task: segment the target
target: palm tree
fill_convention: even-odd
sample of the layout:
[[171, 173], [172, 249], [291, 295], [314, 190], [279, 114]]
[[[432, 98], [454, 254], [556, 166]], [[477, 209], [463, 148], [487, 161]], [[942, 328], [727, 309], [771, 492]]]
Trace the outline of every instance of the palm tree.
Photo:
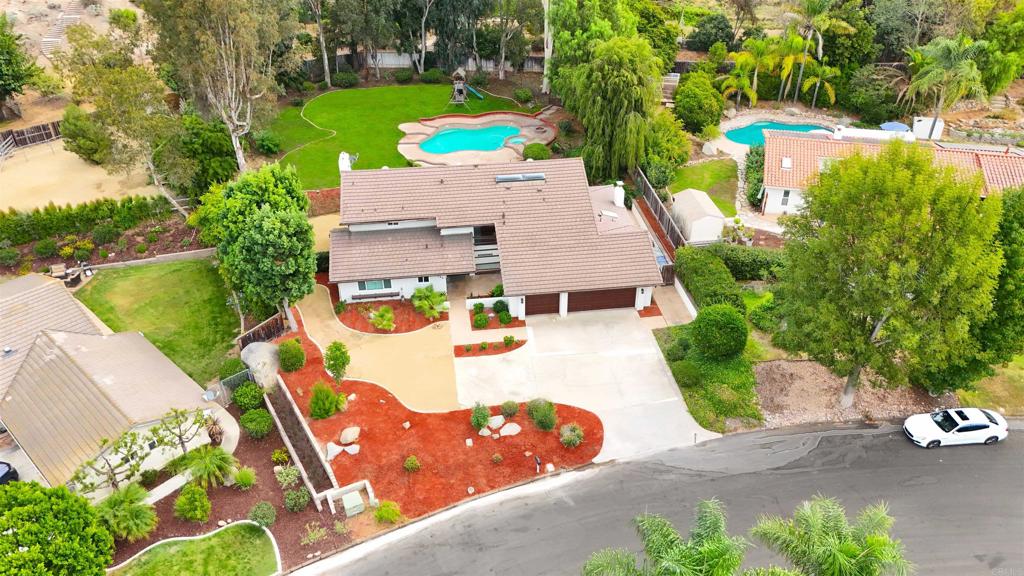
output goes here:
[[110, 495], [96, 506], [98, 516], [114, 537], [132, 542], [136, 541], [145, 537], [156, 527], [158, 520], [153, 505], [145, 502], [148, 492], [137, 483], [131, 483], [113, 491]]
[[777, 100], [782, 101], [784, 94], [788, 92], [794, 66], [802, 63], [810, 57], [806, 55], [805, 47], [807, 44], [801, 36], [791, 32], [775, 45], [775, 58], [779, 72], [780, 86]]
[[804, 51], [796, 86], [794, 87], [793, 102], [797, 101], [799, 94], [799, 89], [803, 81], [804, 68], [807, 61], [808, 51], [812, 43], [812, 38], [816, 39], [816, 55], [819, 62], [823, 57], [823, 33], [831, 29], [838, 33], [847, 34], [855, 31], [848, 23], [831, 15], [830, 10], [834, 0], [798, 0], [792, 7], [799, 21], [799, 28], [804, 31], [805, 37]]
[[836, 99], [834, 87], [831, 82], [841, 76], [841, 72], [838, 68], [829, 66], [822, 64], [815, 63], [811, 66], [809, 76], [804, 81], [801, 91], [805, 94], [813, 84], [814, 90], [811, 105], [811, 109], [815, 109], [820, 87], [824, 89], [830, 105], [834, 104]]
[[987, 47], [987, 41], [973, 41], [962, 36], [956, 39], [936, 38], [921, 49], [924, 61], [912, 78], [904, 94], [905, 99], [925, 95], [934, 99], [934, 115], [929, 137], [933, 135], [940, 114], [950, 108], [965, 96], [987, 99], [987, 95], [980, 71], [975, 60]]
[[802, 574], [818, 576], [877, 576], [881, 574], [905, 576], [911, 572], [912, 566], [903, 556], [903, 547], [900, 541], [888, 535], [894, 520], [888, 515], [886, 504], [880, 503], [863, 509], [852, 527], [848, 522], [845, 511], [837, 500], [818, 495], [797, 507], [791, 520], [775, 516], [762, 516], [752, 531], [752, 535], [770, 549], [784, 557]]
[[220, 485], [237, 470], [239, 463], [235, 457], [220, 447], [205, 445], [190, 451], [186, 457], [187, 469], [195, 481], [204, 488]]
[[445, 311], [446, 294], [442, 292], [436, 292], [433, 287], [429, 285], [424, 287], [416, 289], [411, 299], [415, 309], [427, 319], [432, 320], [440, 317], [441, 313]]
[[718, 77], [722, 82], [721, 86], [723, 97], [728, 98], [734, 93], [736, 96], [736, 106], [738, 110], [741, 103], [741, 96], [746, 95], [752, 108], [756, 104], [758, 96], [751, 81], [751, 75], [754, 71], [753, 65], [748, 59], [742, 58], [736, 59], [735, 65], [728, 75]]
[[[695, 521], [688, 538], [684, 540], [668, 520], [658, 515], [644, 514], [635, 519], [636, 528], [644, 547], [644, 559], [639, 559], [631, 552], [621, 549], [607, 549], [594, 553], [582, 568], [583, 576], [659, 576], [666, 575], [705, 576], [732, 576], [742, 564], [745, 548], [749, 545], [744, 538], [730, 536], [726, 529], [726, 517], [723, 505], [717, 499], [699, 502]], [[744, 572], [744, 576], [801, 576], [797, 573], [772, 568], [765, 570]]]
[[741, 59], [750, 63], [753, 68], [753, 77], [752, 84], [755, 94], [757, 90], [759, 72], [762, 70], [769, 72], [773, 70], [778, 60], [776, 49], [776, 41], [772, 39], [749, 38], [742, 43], [743, 50], [737, 53], [733, 53], [732, 57], [738, 64]]

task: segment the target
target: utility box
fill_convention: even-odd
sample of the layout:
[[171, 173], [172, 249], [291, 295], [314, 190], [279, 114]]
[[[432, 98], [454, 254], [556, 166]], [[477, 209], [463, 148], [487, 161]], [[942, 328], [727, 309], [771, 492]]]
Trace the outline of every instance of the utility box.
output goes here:
[[363, 512], [365, 509], [365, 504], [360, 491], [354, 491], [343, 495], [341, 499], [343, 506], [346, 517], [351, 517]]

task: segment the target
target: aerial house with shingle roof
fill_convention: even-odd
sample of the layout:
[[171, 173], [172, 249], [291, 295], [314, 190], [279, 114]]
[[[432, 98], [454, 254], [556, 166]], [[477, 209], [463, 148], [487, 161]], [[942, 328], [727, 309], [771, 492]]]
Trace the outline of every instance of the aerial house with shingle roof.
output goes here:
[[351, 171], [342, 172], [339, 228], [331, 232], [329, 281], [337, 284], [342, 301], [409, 298], [417, 287], [429, 285], [446, 293], [448, 277], [499, 270], [511, 314], [519, 319], [531, 314], [628, 307], [640, 310], [651, 304], [653, 287], [663, 283], [649, 234], [635, 222], [624, 205], [624, 192], [621, 186], [589, 186], [583, 163], [579, 158], [517, 163]]

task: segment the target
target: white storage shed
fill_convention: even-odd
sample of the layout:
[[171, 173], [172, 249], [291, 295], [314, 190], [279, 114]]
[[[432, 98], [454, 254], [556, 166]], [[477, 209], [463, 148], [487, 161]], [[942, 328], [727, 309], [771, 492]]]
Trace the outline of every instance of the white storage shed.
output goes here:
[[686, 189], [673, 195], [673, 204], [671, 210], [673, 218], [679, 226], [688, 243], [695, 244], [716, 242], [721, 239], [725, 221], [724, 215], [705, 192], [694, 189]]

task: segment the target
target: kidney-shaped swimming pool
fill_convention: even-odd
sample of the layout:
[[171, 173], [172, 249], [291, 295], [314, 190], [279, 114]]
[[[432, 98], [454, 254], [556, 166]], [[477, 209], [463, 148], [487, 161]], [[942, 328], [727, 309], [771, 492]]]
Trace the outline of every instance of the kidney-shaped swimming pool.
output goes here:
[[748, 146], [756, 146], [764, 144], [764, 139], [763, 130], [779, 130], [784, 131], [807, 132], [818, 130], [823, 130], [828, 131], [828, 129], [820, 125], [808, 124], [789, 124], [770, 121], [759, 121], [742, 127], [730, 130], [725, 133], [726, 138], [734, 142]]
[[520, 134], [521, 130], [518, 126], [504, 125], [497, 125], [477, 128], [445, 128], [437, 132], [420, 144], [420, 148], [427, 152], [435, 154], [444, 154], [466, 150], [481, 151], [489, 151], [496, 150], [505, 145], [506, 140], [510, 137]]

